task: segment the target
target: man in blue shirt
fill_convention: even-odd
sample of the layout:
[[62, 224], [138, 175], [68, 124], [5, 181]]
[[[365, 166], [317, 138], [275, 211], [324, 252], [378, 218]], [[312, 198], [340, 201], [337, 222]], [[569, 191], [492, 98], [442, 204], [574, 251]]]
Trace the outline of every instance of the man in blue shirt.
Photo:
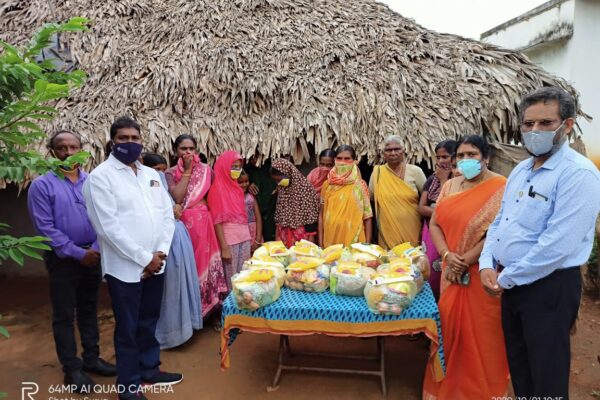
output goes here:
[[[99, 337], [97, 317], [97, 300], [101, 277], [100, 256], [96, 234], [88, 217], [82, 190], [87, 174], [76, 165], [74, 168], [62, 169], [63, 177], [51, 172], [37, 178], [32, 182], [28, 192], [28, 206], [32, 221], [39, 234], [49, 238], [52, 251], [45, 252], [44, 257], [49, 274], [53, 332], [57, 354], [65, 373], [64, 384], [74, 385], [76, 391], [89, 393], [95, 382], [89, 378], [85, 372], [91, 372], [106, 376], [116, 376], [116, 367], [99, 358]], [[81, 150], [81, 143], [79, 137], [70, 131], [59, 131], [49, 139], [49, 148], [53, 155], [61, 161]], [[73, 322], [76, 315], [83, 349], [82, 355], [83, 361], [77, 357], [77, 347]]]
[[568, 399], [570, 360], [570, 331], [577, 317], [581, 294], [581, 279], [579, 266], [587, 261], [593, 245], [595, 221], [600, 210], [600, 173], [591, 161], [572, 150], [567, 142], [572, 133], [576, 115], [575, 101], [568, 93], [558, 87], [544, 87], [525, 96], [519, 106], [523, 144], [532, 156], [515, 167], [508, 179], [501, 209], [490, 228], [479, 260], [481, 281], [489, 294], [502, 297], [502, 321], [511, 376], [516, 396], [520, 398], [539, 396]]

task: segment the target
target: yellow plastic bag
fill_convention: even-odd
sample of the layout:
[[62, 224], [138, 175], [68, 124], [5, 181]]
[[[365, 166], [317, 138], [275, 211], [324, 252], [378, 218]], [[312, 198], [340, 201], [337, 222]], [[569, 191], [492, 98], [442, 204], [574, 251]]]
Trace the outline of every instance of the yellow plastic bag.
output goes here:
[[282, 241], [274, 241], [270, 242], [266, 242], [263, 246], [267, 249], [268, 253], [269, 256], [274, 257], [288, 256], [289, 252]]
[[[285, 267], [289, 264], [289, 251], [283, 247], [285, 250], [285, 254], [280, 253], [281, 255], [274, 256], [270, 254], [269, 247], [273, 247], [273, 245], [266, 246], [268, 245], [266, 243], [254, 251], [252, 258], [266, 260], [274, 259], [279, 262]], [[280, 251], [281, 247], [277, 247], [273, 250]], [[267, 242], [269, 243], [278, 243], [276, 242]]]
[[313, 258], [304, 258], [289, 266], [286, 275], [285, 282], [285, 286], [294, 290], [300, 290], [310, 292], [322, 292], [328, 289], [329, 283], [329, 266], [322, 262], [325, 260]]
[[323, 250], [321, 256], [325, 261], [325, 263], [330, 264], [334, 262], [339, 260], [342, 255], [344, 248], [343, 244], [338, 244], [330, 246]]
[[[280, 287], [275, 276], [273, 271], [257, 269], [258, 270], [244, 270], [232, 277], [232, 292], [234, 296], [236, 305], [239, 309], [244, 310], [253, 311], [272, 303], [278, 299], [280, 295]], [[266, 279], [269, 275], [270, 279]]]
[[302, 257], [295, 262], [289, 265], [287, 269], [294, 271], [304, 271], [309, 269], [313, 269], [325, 263], [324, 259], [313, 257]]
[[429, 279], [431, 266], [428, 257], [424, 253], [422, 247], [420, 246], [413, 247], [409, 242], [396, 246], [391, 251], [396, 257], [403, 258], [408, 258], [416, 269], [418, 269], [423, 276], [423, 280], [425, 281]]
[[353, 261], [357, 262], [365, 266], [373, 268], [377, 268], [377, 266], [382, 264], [388, 261], [387, 254], [383, 248], [377, 245], [371, 244], [367, 244], [358, 243], [354, 244], [351, 244], [352, 257]]
[[302, 240], [295, 243], [295, 245], [290, 248], [290, 252], [294, 254], [296, 258], [303, 257], [319, 257], [323, 251], [318, 246], [311, 242], [304, 240]]
[[367, 282], [364, 291], [365, 298], [370, 311], [376, 314], [391, 315], [400, 315], [402, 311], [410, 306], [417, 293], [417, 289], [416, 285], [410, 276], [391, 273], [384, 275], [378, 275]]
[[246, 270], [236, 274], [238, 276], [232, 281], [239, 282], [262, 282], [267, 281], [273, 278], [274, 274], [273, 270], [262, 268], [258, 268], [256, 269]]
[[358, 263], [352, 262], [341, 262], [332, 268], [330, 274], [330, 289], [331, 293], [337, 295], [362, 296], [364, 291], [365, 286], [368, 280], [372, 278], [375, 274], [375, 270], [371, 268], [363, 266]]
[[272, 258], [273, 261], [267, 261], [253, 258], [243, 263], [243, 270], [267, 269], [272, 271], [280, 287], [284, 284], [286, 271], [283, 265], [279, 262]]

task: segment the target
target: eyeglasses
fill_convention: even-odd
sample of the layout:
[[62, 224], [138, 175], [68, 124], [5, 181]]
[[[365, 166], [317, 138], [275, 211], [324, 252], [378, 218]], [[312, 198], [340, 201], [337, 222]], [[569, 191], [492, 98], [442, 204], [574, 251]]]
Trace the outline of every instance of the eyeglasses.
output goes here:
[[390, 153], [396, 152], [400, 153], [402, 153], [405, 151], [401, 148], [387, 148], [383, 150], [385, 151], [383, 152]]
[[561, 121], [562, 120], [547, 120], [533, 121], [529, 120], [527, 121], [523, 121], [520, 126], [521, 126], [521, 130], [527, 132], [532, 130], [536, 125], [537, 124], [543, 130], [552, 130], [549, 128], [551, 128]]

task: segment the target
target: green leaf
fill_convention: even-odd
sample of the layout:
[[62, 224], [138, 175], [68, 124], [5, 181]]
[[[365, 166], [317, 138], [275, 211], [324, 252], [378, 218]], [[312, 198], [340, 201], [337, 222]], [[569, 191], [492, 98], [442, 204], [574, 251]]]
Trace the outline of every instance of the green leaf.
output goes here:
[[[0, 327], [0, 335], [5, 336], [7, 338], [11, 337], [8, 331], [5, 327], [1, 326]], [[1, 395], [0, 397], [2, 397]]]
[[24, 264], [24, 257], [22, 253], [16, 248], [9, 248], [8, 251], [9, 257], [14, 261], [21, 266], [25, 265]]
[[33, 249], [46, 250], [51, 250], [51, 247], [43, 243], [31, 242], [30, 242], [26, 244], [26, 246]]
[[20, 246], [19, 249], [25, 256], [28, 256], [34, 259], [41, 260], [43, 260], [43, 257], [36, 251], [31, 249], [30, 247], [25, 245], [26, 246]]

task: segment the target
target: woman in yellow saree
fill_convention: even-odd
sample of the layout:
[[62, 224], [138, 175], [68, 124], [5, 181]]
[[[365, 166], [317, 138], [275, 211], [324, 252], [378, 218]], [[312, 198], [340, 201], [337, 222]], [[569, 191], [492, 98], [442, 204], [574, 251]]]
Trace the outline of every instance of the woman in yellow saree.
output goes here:
[[366, 184], [361, 178], [356, 162], [356, 154], [353, 148], [347, 145], [343, 145], [338, 148], [334, 167], [330, 172], [327, 180], [323, 185], [321, 192], [321, 199], [322, 205], [319, 216], [319, 243], [321, 247], [327, 247], [334, 244], [343, 244], [347, 246], [353, 243], [371, 241], [371, 229], [372, 211], [369, 199], [369, 191]]
[[422, 170], [417, 166], [406, 163], [400, 136], [392, 135], [385, 140], [383, 153], [386, 164], [381, 166], [376, 166], [371, 176], [369, 187], [375, 203], [377, 223], [379, 231], [378, 244], [384, 248], [390, 249], [399, 244], [410, 241], [414, 246], [420, 244], [420, 234], [422, 226], [422, 219], [418, 211], [419, 197], [426, 179]]
[[463, 175], [447, 181], [443, 186], [430, 222], [431, 235], [434, 243], [443, 260], [441, 290], [439, 305], [446, 369], [446, 376], [440, 383], [434, 380], [432, 366], [426, 369], [423, 394], [425, 400], [443, 399], [460, 400], [501, 398], [507, 394], [509, 373], [501, 322], [500, 299], [487, 295], [479, 278], [478, 262], [487, 230], [500, 208], [506, 179], [488, 170], [486, 165], [490, 152], [489, 145], [479, 136], [467, 136], [459, 141], [457, 152], [458, 167]]

